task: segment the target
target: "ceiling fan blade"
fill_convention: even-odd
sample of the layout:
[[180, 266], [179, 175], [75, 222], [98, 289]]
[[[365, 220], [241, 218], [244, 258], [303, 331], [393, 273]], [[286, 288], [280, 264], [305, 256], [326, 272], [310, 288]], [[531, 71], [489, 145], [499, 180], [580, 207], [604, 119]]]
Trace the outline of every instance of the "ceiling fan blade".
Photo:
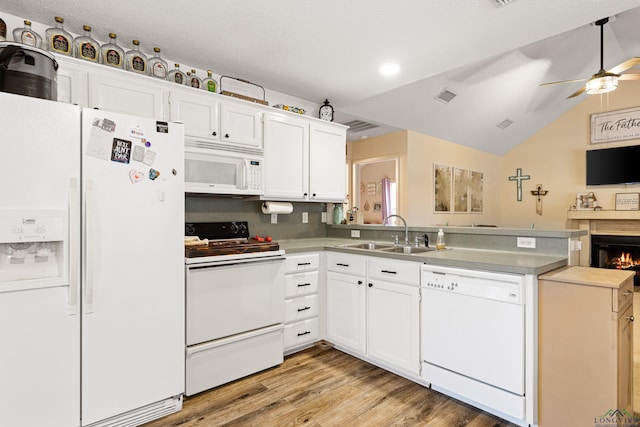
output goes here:
[[640, 57], [634, 57], [608, 70], [609, 73], [618, 74], [622, 73], [622, 72], [631, 68], [637, 65], [640, 65]]
[[576, 79], [560, 81], [544, 83], [543, 83], [538, 86], [545, 86], [549, 85], [562, 84], [576, 82], [589, 80], [587, 78], [583, 78], [581, 79]]
[[619, 80], [640, 80], [640, 74], [633, 73], [629, 73], [627, 74], [622, 74], [619, 76]]
[[566, 98], [569, 99], [580, 95], [586, 91], [586, 85], [579, 90], [575, 92]]

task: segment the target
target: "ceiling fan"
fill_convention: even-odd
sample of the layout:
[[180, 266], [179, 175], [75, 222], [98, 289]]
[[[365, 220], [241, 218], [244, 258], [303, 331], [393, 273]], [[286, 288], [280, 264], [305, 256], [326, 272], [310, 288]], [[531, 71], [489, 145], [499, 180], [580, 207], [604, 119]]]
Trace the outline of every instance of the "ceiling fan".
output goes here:
[[614, 67], [607, 71], [604, 70], [603, 61], [604, 63], [603, 52], [603, 26], [609, 22], [609, 18], [604, 18], [595, 22], [595, 25], [600, 26], [600, 70], [589, 78], [577, 79], [545, 83], [541, 84], [540, 86], [569, 83], [580, 81], [587, 81], [584, 87], [567, 97], [567, 99], [575, 97], [580, 95], [586, 91], [589, 94], [596, 94], [609, 92], [615, 90], [618, 86], [618, 80], [640, 80], [640, 74], [633, 73], [621, 74], [625, 71], [639, 64], [640, 64], [640, 57], [634, 57]]

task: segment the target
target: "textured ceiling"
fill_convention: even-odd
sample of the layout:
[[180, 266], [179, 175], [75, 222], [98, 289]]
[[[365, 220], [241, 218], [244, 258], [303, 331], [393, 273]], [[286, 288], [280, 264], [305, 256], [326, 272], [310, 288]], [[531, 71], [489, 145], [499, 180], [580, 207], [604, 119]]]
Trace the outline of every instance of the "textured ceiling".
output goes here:
[[[114, 31], [125, 48], [131, 39], [140, 38], [144, 52], [160, 46], [165, 57], [197, 68], [251, 80], [269, 89], [319, 103], [327, 97], [338, 111], [339, 121], [355, 118], [382, 125], [378, 130], [392, 128], [409, 129], [497, 154], [505, 153], [588, 95], [566, 101], [566, 96], [580, 87], [580, 83], [539, 88], [542, 82], [591, 76], [599, 67], [599, 30], [589, 24], [603, 17], [617, 15], [615, 20], [606, 26], [605, 69], [633, 56], [640, 56], [640, 0], [514, 0], [504, 7], [491, 0], [403, 0], [392, 3], [380, 0], [267, 0], [194, 0], [187, 2], [160, 0], [112, 0], [108, 2], [89, 0], [49, 0], [45, 2], [2, 0], [0, 11], [49, 25], [56, 14], [65, 17], [65, 25], [72, 33], [80, 33], [82, 24], [91, 24], [96, 38], [106, 41], [108, 32]], [[378, 72], [379, 65], [390, 60], [400, 63], [401, 73], [391, 78], [382, 78]], [[433, 99], [445, 86], [459, 95], [447, 105]], [[506, 118], [514, 121], [505, 131], [495, 127]]]

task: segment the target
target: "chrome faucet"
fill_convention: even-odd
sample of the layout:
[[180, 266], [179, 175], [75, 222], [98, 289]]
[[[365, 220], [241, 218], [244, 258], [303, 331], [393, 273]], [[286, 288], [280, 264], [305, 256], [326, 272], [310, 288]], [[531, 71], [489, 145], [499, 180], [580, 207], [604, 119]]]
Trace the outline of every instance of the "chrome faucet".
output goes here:
[[394, 217], [400, 218], [404, 224], [405, 232], [405, 245], [409, 245], [408, 227], [407, 226], [406, 220], [401, 216], [396, 214], [391, 214], [393, 215], [389, 215], [383, 219], [383, 225], [386, 226], [387, 222], [388, 219]]

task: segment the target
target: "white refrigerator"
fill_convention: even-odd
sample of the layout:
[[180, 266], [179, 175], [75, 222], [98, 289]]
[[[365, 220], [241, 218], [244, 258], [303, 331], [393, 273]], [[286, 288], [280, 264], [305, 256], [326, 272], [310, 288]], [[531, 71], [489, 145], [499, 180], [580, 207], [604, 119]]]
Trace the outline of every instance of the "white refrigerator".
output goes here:
[[184, 217], [183, 130], [182, 124], [135, 117], [0, 92], [0, 328], [0, 426], [135, 426], [181, 409], [184, 386], [184, 268], [183, 237]]

